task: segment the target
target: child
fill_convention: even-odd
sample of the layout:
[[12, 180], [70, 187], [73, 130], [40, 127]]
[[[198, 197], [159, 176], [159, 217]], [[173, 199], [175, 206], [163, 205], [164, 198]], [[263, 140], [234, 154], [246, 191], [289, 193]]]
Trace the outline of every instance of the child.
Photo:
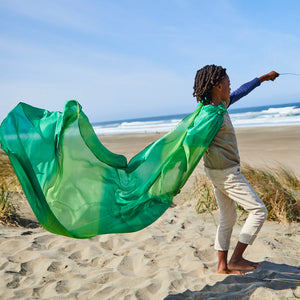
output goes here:
[[[267, 209], [255, 192], [240, 172], [240, 162], [235, 132], [227, 111], [222, 125], [203, 157], [204, 161], [205, 172], [213, 184], [216, 198], [219, 207], [220, 217], [220, 223], [218, 227], [215, 243], [215, 249], [218, 250], [218, 262], [217, 273], [230, 274], [246, 274], [242, 271], [249, 271], [257, 268], [259, 264], [244, 259], [243, 254], [248, 245], [253, 243], [256, 236], [267, 217]], [[225, 69], [220, 66], [212, 65], [208, 65], [197, 71], [195, 79], [194, 90], [193, 96], [197, 97], [197, 102], [201, 102], [205, 105], [212, 105], [217, 106], [222, 104], [227, 108], [234, 103], [260, 85], [264, 81], [273, 80], [280, 75], [277, 72], [273, 71], [244, 84], [238, 89], [230, 94], [230, 81]], [[236, 220], [236, 211], [235, 202], [240, 205], [250, 213], [240, 233], [239, 240], [229, 262], [227, 264], [227, 258], [232, 229]]]

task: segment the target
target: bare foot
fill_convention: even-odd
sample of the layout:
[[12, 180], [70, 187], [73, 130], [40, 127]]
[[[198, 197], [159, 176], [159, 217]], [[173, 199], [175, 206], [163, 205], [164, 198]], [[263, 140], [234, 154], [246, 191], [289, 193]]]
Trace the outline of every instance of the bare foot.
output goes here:
[[241, 271], [237, 270], [231, 270], [227, 268], [228, 269], [221, 269], [219, 270], [218, 268], [217, 273], [220, 274], [224, 274], [239, 275], [245, 275], [245, 273]]
[[258, 263], [252, 262], [247, 260], [243, 258], [238, 258], [240, 259], [234, 259], [229, 261], [228, 266], [231, 270], [239, 270], [250, 271], [255, 269], [259, 267], [261, 265]]

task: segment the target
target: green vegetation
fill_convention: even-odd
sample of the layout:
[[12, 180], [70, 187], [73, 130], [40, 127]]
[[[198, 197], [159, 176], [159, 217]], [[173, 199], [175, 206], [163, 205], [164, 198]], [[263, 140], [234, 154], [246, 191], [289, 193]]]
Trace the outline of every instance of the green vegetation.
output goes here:
[[4, 224], [17, 225], [21, 224], [15, 208], [13, 204], [8, 200], [8, 195], [9, 193], [4, 184], [0, 188], [0, 222]]
[[0, 149], [0, 186], [3, 186], [10, 191], [20, 192], [23, 190], [22, 189], [8, 157], [4, 151]]
[[11, 225], [21, 226], [19, 218], [15, 207], [13, 203], [9, 200], [9, 196], [10, 192], [19, 192], [22, 190], [14, 171], [6, 154], [1, 150], [0, 153], [0, 223]]

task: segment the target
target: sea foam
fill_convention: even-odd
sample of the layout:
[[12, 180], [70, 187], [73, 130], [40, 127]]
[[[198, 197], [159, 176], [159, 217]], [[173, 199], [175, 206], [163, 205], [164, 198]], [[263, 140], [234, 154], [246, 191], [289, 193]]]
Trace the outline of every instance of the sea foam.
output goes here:
[[[300, 125], [300, 103], [292, 104], [256, 107], [237, 109], [230, 109], [229, 112], [233, 125], [237, 128], [258, 127], [277, 126]], [[149, 118], [117, 121], [92, 124], [97, 135], [110, 134], [142, 133], [159, 132], [167, 132], [174, 128], [187, 114], [182, 114], [178, 115], [175, 115]]]

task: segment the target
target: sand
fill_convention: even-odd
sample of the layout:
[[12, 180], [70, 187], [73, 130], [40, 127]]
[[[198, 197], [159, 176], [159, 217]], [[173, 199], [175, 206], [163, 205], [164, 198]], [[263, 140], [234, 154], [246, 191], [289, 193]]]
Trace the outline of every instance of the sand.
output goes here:
[[[289, 170], [300, 179], [300, 126], [285, 126], [281, 127], [274, 127], [252, 128], [237, 129], [236, 134], [238, 142], [241, 164], [249, 164], [254, 167], [270, 169], [283, 167]], [[112, 152], [124, 154], [129, 160], [137, 153], [143, 149], [152, 142], [163, 136], [164, 133], [150, 133], [148, 134], [129, 134], [119, 135], [101, 136], [100, 138], [104, 145], [109, 148]], [[190, 198], [190, 192], [194, 185], [195, 180], [195, 176], [204, 174], [203, 164], [202, 159], [194, 172], [182, 190], [180, 195], [175, 198], [175, 203], [183, 199]]]
[[[150, 226], [136, 233], [104, 235], [85, 240], [77, 240], [51, 234], [40, 228], [17, 228], [0, 225], [0, 299], [190, 299], [296, 299], [300, 297], [300, 223], [284, 224], [267, 221], [252, 246], [247, 249], [245, 255], [248, 259], [261, 262], [261, 267], [243, 276], [224, 275], [216, 274], [217, 256], [213, 246], [218, 213], [208, 214], [197, 214], [194, 207], [194, 201], [184, 201], [190, 197], [196, 174], [203, 173], [201, 162], [195, 172], [175, 200], [176, 205], [169, 208], [163, 216]], [[282, 165], [289, 168], [300, 178], [300, 127], [286, 127], [250, 129], [239, 129], [237, 133], [242, 163], [249, 163], [253, 166], [273, 168]], [[113, 151], [124, 154], [129, 158], [162, 135], [158, 134], [147, 134], [107, 136], [100, 137], [104, 144]], [[23, 213], [22, 217], [35, 220], [21, 194], [12, 194]], [[236, 241], [244, 220], [240, 218], [234, 229], [230, 253]]]

